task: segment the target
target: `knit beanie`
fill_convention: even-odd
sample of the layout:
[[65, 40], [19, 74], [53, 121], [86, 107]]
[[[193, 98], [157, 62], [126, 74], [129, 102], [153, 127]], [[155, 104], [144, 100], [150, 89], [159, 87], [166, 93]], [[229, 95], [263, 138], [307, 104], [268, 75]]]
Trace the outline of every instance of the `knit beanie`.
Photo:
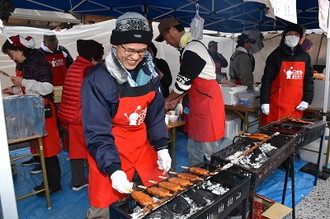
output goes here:
[[29, 36], [15, 35], [17, 36], [12, 36], [8, 38], [12, 41], [12, 44], [17, 47], [23, 48], [34, 49], [35, 47], [35, 42], [33, 38], [34, 37]]
[[119, 45], [129, 43], [139, 43], [150, 44], [152, 39], [152, 34], [150, 26], [148, 21], [145, 17], [138, 13], [132, 12], [128, 12], [124, 14], [117, 18], [116, 22], [116, 26], [112, 33], [110, 41], [112, 45]]
[[101, 60], [104, 53], [104, 50], [103, 45], [93, 40], [77, 40], [77, 48], [78, 54], [86, 59], [91, 60], [92, 58], [96, 61], [97, 61]]
[[299, 33], [300, 37], [300, 39], [303, 35], [303, 30], [302, 26], [292, 23], [291, 23], [287, 25], [283, 32], [283, 38], [285, 37], [286, 33], [290, 31], [294, 31], [298, 33]]

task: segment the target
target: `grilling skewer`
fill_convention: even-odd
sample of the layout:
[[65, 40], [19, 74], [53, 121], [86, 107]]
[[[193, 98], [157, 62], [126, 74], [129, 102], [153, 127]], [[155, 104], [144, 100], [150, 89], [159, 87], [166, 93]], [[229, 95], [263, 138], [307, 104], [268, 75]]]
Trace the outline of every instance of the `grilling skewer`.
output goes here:
[[137, 202], [143, 206], [152, 206], [154, 205], [154, 201], [153, 201], [152, 197], [151, 197], [143, 192], [142, 191], [138, 191], [131, 189], [128, 191], [132, 192], [131, 197]]
[[144, 189], [150, 194], [155, 196], [163, 198], [166, 197], [170, 197], [174, 195], [172, 194], [171, 194], [169, 190], [159, 187], [153, 186], [149, 187], [141, 186], [143, 185], [138, 185], [139, 188]]
[[209, 175], [215, 175], [212, 173], [208, 170], [203, 168], [195, 167], [191, 167], [181, 166], [181, 168], [187, 169], [192, 173], [198, 175], [208, 176]]
[[194, 185], [187, 179], [185, 179], [177, 177], [172, 177], [168, 178], [161, 176], [159, 176], [159, 178], [166, 179], [168, 179], [166, 180], [172, 183], [179, 184], [181, 186], [185, 187], [190, 185]]
[[166, 182], [158, 182], [151, 180], [149, 180], [150, 183], [157, 184], [157, 186], [158, 186], [165, 189], [169, 190], [173, 192], [177, 192], [181, 190], [184, 190], [184, 188], [183, 188], [179, 185], [174, 183]]
[[1, 70], [0, 69], [0, 74], [1, 74], [7, 77], [11, 77], [9, 74]]
[[180, 178], [186, 179], [190, 181], [203, 181], [203, 178], [201, 178], [198, 176], [193, 174], [185, 173], [178, 173], [170, 171], [169, 173], [176, 175]]

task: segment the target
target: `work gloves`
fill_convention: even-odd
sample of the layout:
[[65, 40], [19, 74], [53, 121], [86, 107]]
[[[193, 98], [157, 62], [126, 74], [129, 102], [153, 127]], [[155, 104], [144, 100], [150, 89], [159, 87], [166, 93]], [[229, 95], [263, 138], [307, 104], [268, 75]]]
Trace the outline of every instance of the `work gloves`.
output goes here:
[[157, 161], [158, 167], [160, 170], [169, 171], [171, 167], [171, 164], [172, 160], [168, 152], [168, 149], [162, 149], [158, 151], [157, 150], [158, 159]]
[[270, 109], [270, 104], [262, 104], [261, 106], [261, 110], [263, 114], [268, 115], [269, 115]]
[[306, 110], [307, 109], [309, 105], [308, 102], [302, 101], [296, 108], [297, 110], [302, 111]]
[[[302, 111], [306, 110], [307, 109], [309, 105], [308, 102], [304, 101], [302, 101], [296, 108], [297, 110]], [[262, 104], [261, 106], [261, 110], [263, 114], [268, 115], [269, 115], [270, 109], [270, 105], [268, 104]]]
[[133, 182], [129, 182], [127, 178], [127, 176], [125, 172], [121, 170], [118, 170], [114, 172], [110, 177], [112, 181], [112, 187], [120, 193], [125, 194], [131, 193], [133, 185]]

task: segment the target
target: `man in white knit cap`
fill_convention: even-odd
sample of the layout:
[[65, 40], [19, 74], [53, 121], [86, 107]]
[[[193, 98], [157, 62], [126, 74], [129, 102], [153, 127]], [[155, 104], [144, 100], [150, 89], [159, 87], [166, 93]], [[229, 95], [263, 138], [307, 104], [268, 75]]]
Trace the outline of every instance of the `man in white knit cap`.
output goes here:
[[84, 134], [89, 152], [88, 158], [89, 166], [89, 198], [91, 206], [87, 214], [87, 218], [109, 218], [109, 205], [123, 198], [132, 191], [133, 183], [133, 176], [138, 176], [145, 186], [150, 186], [149, 180], [160, 181], [158, 177], [169, 170], [171, 166], [171, 159], [167, 150], [168, 133], [164, 118], [165, 113], [164, 100], [160, 88], [160, 77], [156, 71], [150, 54], [147, 50], [152, 38], [152, 33], [147, 19], [138, 13], [128, 12], [116, 19], [116, 26], [112, 33], [110, 42], [113, 46], [107, 55], [104, 61], [95, 66], [85, 78], [82, 89], [82, 107]]

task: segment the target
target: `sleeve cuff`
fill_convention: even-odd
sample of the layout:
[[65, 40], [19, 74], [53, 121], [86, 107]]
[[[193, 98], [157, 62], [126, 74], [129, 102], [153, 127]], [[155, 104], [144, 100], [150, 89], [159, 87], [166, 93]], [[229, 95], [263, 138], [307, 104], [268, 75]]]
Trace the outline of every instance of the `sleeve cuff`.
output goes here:
[[114, 163], [112, 164], [108, 167], [105, 169], [106, 172], [110, 177], [115, 171], [120, 170], [121, 170], [121, 167], [119, 163]]

